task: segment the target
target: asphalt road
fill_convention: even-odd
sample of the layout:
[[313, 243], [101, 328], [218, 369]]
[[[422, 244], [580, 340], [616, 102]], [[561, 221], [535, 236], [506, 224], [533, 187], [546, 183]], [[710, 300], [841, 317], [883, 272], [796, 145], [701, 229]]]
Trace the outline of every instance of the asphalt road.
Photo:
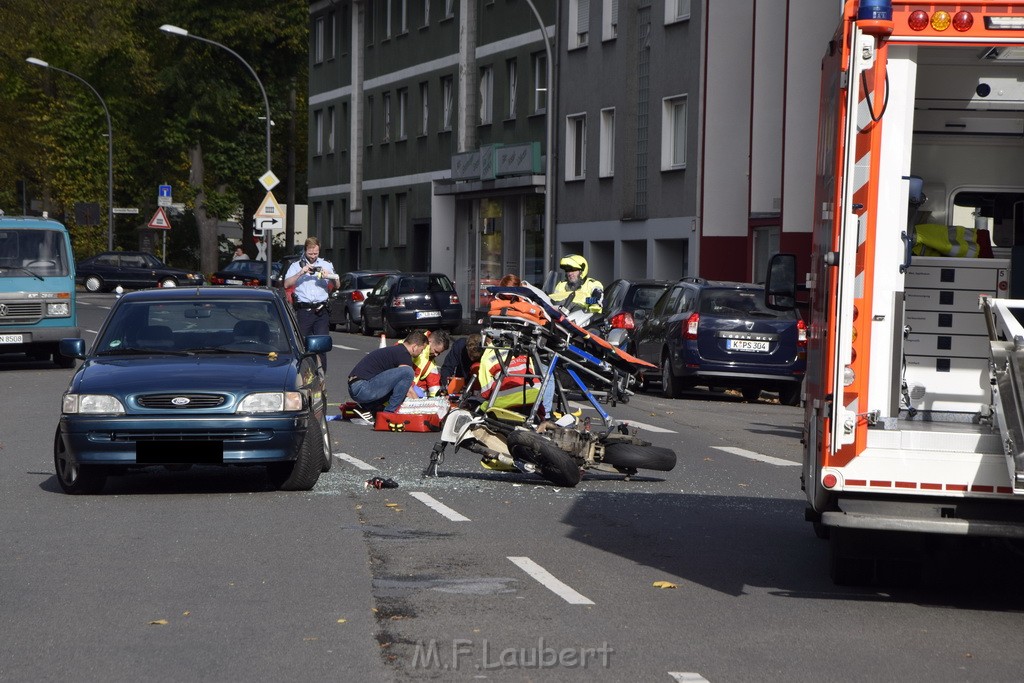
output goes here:
[[[336, 465], [310, 493], [269, 492], [263, 472], [196, 467], [186, 472], [149, 471], [111, 480], [103, 496], [65, 497], [53, 477], [52, 442], [62, 392], [72, 372], [15, 356], [0, 358], [0, 680], [484, 680], [817, 681], [826, 680], [1017, 681], [1023, 665], [1024, 598], [1021, 555], [1004, 546], [953, 546], [923, 582], [905, 587], [836, 588], [827, 577], [827, 543], [816, 539], [804, 518], [797, 463], [802, 409], [697, 392], [677, 401], [644, 394], [611, 410], [654, 443], [676, 449], [680, 463], [669, 473], [641, 473], [628, 482], [613, 476], [588, 476], [574, 489], [555, 488], [537, 477], [484, 471], [470, 454], [448, 452], [437, 479], [420, 477], [437, 435], [379, 432], [347, 422], [329, 422]], [[346, 372], [378, 339], [337, 333], [330, 363], [331, 402], [344, 402]], [[113, 295], [81, 295], [79, 305], [83, 330], [96, 331]], [[375, 474], [399, 481], [397, 490], [367, 490], [362, 483]]]

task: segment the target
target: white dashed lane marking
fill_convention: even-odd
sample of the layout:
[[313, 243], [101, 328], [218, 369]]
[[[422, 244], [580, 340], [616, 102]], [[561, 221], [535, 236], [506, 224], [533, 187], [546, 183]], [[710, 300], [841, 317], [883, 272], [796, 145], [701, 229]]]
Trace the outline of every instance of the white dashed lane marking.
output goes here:
[[377, 470], [377, 468], [359, 459], [345, 453], [334, 453], [334, 456], [340, 459], [356, 466], [357, 468], [368, 471]]
[[715, 449], [750, 459], [759, 461], [778, 466], [800, 466], [800, 463], [782, 459], [735, 447], [728, 447], [716, 446]]
[[451, 521], [461, 522], [462, 521], [471, 521], [469, 518], [442, 503], [431, 496], [423, 492], [410, 492], [410, 496], [412, 496]]
[[359, 350], [354, 347], [347, 346], [338, 344], [333, 344], [333, 348], [344, 350]]
[[518, 566], [530, 576], [570, 604], [587, 605], [594, 605], [593, 601], [587, 598], [556, 578], [552, 574], [528, 557], [518, 556], [509, 556], [508, 559]]
[[[621, 420], [620, 422], [629, 426], [634, 426], [642, 430], [658, 433], [678, 433], [674, 430], [659, 427], [645, 423], [632, 420]], [[592, 405], [575, 402], [570, 402], [571, 407], [583, 410], [595, 410]]]
[[698, 673], [692, 672], [668, 672], [668, 675], [672, 677], [676, 681], [680, 683], [709, 683], [707, 679], [702, 676]]

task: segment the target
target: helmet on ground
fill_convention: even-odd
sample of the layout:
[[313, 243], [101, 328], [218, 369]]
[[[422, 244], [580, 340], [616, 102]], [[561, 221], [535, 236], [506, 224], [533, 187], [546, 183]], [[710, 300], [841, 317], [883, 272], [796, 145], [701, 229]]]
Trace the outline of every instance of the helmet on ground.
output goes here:
[[573, 254], [563, 257], [559, 264], [563, 270], [567, 271], [579, 270], [581, 281], [587, 277], [589, 269], [587, 260], [580, 255]]

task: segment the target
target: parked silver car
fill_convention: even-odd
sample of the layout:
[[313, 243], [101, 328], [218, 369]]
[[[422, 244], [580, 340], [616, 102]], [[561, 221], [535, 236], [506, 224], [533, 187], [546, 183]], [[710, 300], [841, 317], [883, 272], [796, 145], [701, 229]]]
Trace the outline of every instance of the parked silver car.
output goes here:
[[330, 326], [334, 330], [343, 325], [349, 333], [356, 333], [360, 331], [363, 302], [369, 293], [383, 276], [399, 272], [394, 270], [363, 270], [347, 272], [341, 275], [338, 286], [331, 295]]

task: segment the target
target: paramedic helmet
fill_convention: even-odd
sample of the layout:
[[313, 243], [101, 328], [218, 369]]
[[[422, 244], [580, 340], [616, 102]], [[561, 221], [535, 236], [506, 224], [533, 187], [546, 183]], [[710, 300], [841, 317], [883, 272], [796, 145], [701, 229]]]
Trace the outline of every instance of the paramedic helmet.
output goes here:
[[562, 258], [559, 264], [561, 268], [567, 272], [576, 270], [580, 271], [580, 277], [581, 281], [586, 279], [588, 274], [589, 269], [587, 260], [583, 257], [579, 255], [572, 254]]

